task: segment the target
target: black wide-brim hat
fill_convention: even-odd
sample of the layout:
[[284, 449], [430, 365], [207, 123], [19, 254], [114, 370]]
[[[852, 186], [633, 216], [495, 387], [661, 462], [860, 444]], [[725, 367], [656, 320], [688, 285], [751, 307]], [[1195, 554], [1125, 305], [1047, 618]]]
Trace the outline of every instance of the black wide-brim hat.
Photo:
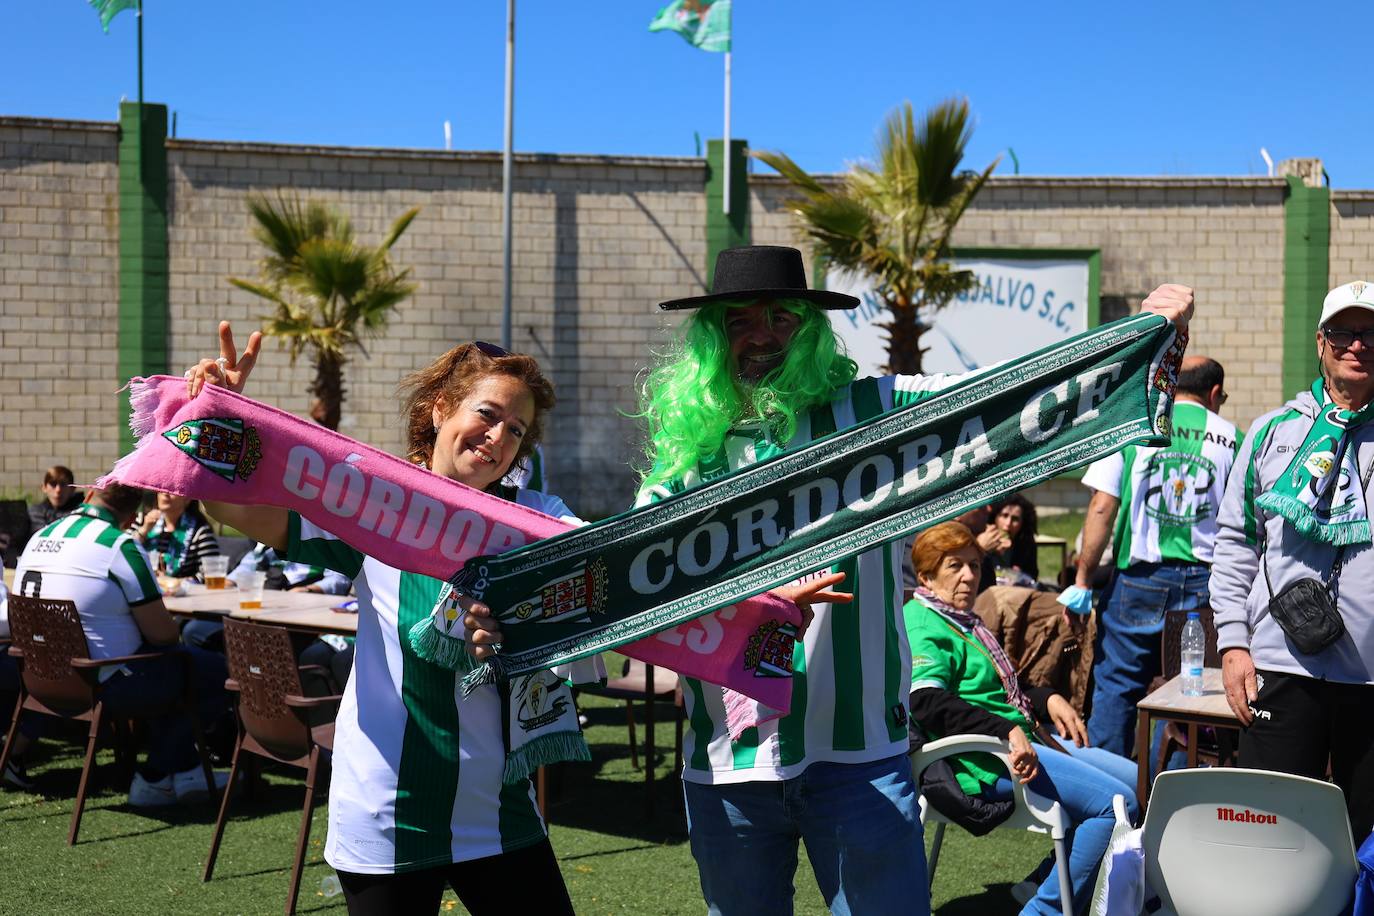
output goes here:
[[827, 309], [848, 309], [857, 307], [861, 301], [855, 297], [837, 292], [808, 289], [801, 254], [796, 248], [776, 246], [746, 246], [722, 250], [717, 256], [711, 294], [660, 302], [660, 309], [667, 310], [690, 309], [721, 301], [747, 301], [789, 299], [801, 299]]

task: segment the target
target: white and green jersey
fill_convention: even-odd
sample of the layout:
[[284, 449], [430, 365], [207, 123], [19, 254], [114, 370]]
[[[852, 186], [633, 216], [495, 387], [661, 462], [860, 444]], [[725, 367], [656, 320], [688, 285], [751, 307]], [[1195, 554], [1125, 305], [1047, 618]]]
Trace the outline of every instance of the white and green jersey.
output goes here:
[[1084, 485], [1120, 499], [1114, 537], [1117, 564], [1122, 570], [1137, 562], [1211, 563], [1217, 530], [1217, 515], [1241, 437], [1234, 425], [1195, 401], [1177, 401], [1172, 412], [1172, 443], [1166, 447], [1130, 446], [1090, 465], [1081, 480]]
[[[505, 712], [494, 686], [484, 686], [463, 697], [460, 674], [418, 659], [407, 638], [412, 625], [431, 614], [444, 583], [438, 579], [398, 570], [365, 555], [293, 513], [289, 525], [289, 560], [330, 568], [353, 579], [360, 608], [354, 665], [336, 721], [326, 861], [338, 870], [366, 874], [385, 874], [426, 869], [499, 854], [538, 843], [546, 836], [529, 781], [511, 787], [501, 782], [506, 754], [504, 732]], [[578, 521], [558, 498], [521, 490], [516, 502], [571, 522]]]
[[[100, 659], [137, 653], [144, 640], [130, 608], [162, 599], [147, 556], [130, 535], [116, 527], [113, 513], [87, 502], [70, 515], [49, 524], [30, 539], [17, 564], [14, 593], [27, 596], [75, 601], [92, 658]], [[108, 666], [102, 673], [102, 681], [118, 668]]]
[[[853, 604], [814, 604], [814, 619], [794, 654], [792, 705], [789, 715], [747, 730], [736, 742], [727, 733], [723, 688], [691, 678], [682, 678], [689, 727], [685, 741], [684, 779], [702, 784], [784, 780], [794, 777], [816, 762], [867, 763], [907, 752], [906, 703], [911, 672], [911, 659], [902, 611], [901, 581], [902, 543], [898, 542], [840, 559], [830, 569], [848, 574], [840, 589], [853, 592]], [[759, 425], [731, 429], [717, 454], [677, 481], [644, 488], [637, 503], [650, 503], [876, 416], [888, 410], [913, 403], [967, 377], [942, 375], [863, 378], [838, 391], [832, 402], [798, 416], [798, 432], [788, 444], [775, 443]]]

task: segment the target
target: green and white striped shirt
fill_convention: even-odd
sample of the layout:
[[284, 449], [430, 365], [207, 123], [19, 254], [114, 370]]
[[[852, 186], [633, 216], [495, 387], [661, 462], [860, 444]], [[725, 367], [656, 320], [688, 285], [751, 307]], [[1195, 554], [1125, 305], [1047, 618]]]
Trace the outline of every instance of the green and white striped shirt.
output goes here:
[[1241, 437], [1234, 425], [1196, 402], [1177, 401], [1172, 412], [1172, 442], [1166, 448], [1131, 446], [1091, 464], [1082, 477], [1082, 484], [1120, 499], [1114, 537], [1117, 564], [1121, 570], [1136, 562], [1211, 563], [1217, 530], [1217, 515]]
[[[748, 730], [735, 742], [727, 733], [723, 688], [691, 678], [682, 678], [689, 727], [685, 741], [684, 779], [702, 784], [792, 779], [814, 762], [866, 763], [905, 753], [907, 747], [906, 704], [912, 665], [903, 616], [900, 578], [902, 545], [898, 542], [838, 560], [830, 569], [848, 574], [840, 589], [853, 592], [853, 604], [813, 604], [814, 619], [794, 654], [792, 709], [788, 715]], [[786, 445], [774, 442], [760, 425], [733, 428], [715, 456], [679, 480], [642, 489], [637, 502], [643, 506], [731, 471], [774, 456], [897, 407], [907, 406], [967, 377], [940, 374], [929, 376], [891, 376], [861, 379], [838, 391], [833, 401], [798, 417], [798, 433]]]
[[[530, 783], [503, 785], [501, 778], [505, 760], [504, 712], [495, 687], [485, 685], [464, 698], [459, 674], [416, 658], [409, 644], [408, 631], [418, 621], [429, 616], [444, 584], [441, 580], [396, 569], [363, 554], [294, 513], [290, 517], [289, 559], [332, 569], [353, 579], [360, 608], [354, 666], [337, 718], [325, 860], [336, 869], [355, 873], [386, 874], [413, 871], [491, 856], [535, 844], [546, 836]], [[558, 497], [520, 490], [516, 502], [571, 522], [578, 521]]]
[[[130, 534], [116, 527], [113, 513], [87, 502], [70, 515], [49, 524], [31, 538], [17, 564], [14, 592], [26, 596], [75, 601], [92, 658], [100, 659], [137, 653], [144, 640], [129, 608], [162, 599], [147, 557]], [[102, 681], [117, 669], [108, 666], [102, 673]]]

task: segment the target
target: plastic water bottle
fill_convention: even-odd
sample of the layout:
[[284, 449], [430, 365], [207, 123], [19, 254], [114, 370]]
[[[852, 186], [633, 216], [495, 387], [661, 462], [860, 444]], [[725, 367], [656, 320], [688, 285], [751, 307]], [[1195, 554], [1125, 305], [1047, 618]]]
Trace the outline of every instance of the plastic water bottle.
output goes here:
[[1181, 661], [1182, 693], [1186, 696], [1203, 696], [1203, 669], [1205, 653], [1205, 634], [1198, 612], [1189, 612], [1181, 636]]
[[336, 896], [342, 892], [341, 883], [336, 875], [332, 874], [322, 879], [321, 884], [320, 894], [327, 898]]

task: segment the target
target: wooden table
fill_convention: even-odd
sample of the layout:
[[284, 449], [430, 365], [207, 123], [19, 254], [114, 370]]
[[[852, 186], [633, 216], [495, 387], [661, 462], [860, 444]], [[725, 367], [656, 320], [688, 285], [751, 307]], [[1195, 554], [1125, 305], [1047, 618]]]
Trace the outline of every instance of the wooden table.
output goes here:
[[357, 628], [357, 614], [333, 611], [333, 607], [349, 601], [348, 597], [313, 593], [267, 590], [263, 591], [263, 608], [259, 610], [243, 610], [238, 607], [239, 591], [234, 588], [211, 590], [199, 584], [185, 584], [186, 595], [164, 598], [164, 604], [172, 614], [185, 617], [194, 616], [204, 618], [224, 616], [260, 623], [278, 625], [307, 632], [355, 635]]
[[1220, 669], [1205, 668], [1203, 672], [1203, 695], [1194, 697], [1182, 694], [1182, 675], [1175, 677], [1138, 702], [1138, 729], [1137, 733], [1138, 779], [1137, 796], [1143, 809], [1148, 795], [1151, 752], [1151, 722], [1156, 719], [1182, 722], [1188, 724], [1188, 767], [1197, 767], [1197, 731], [1200, 726], [1239, 729], [1240, 723], [1226, 700]]

